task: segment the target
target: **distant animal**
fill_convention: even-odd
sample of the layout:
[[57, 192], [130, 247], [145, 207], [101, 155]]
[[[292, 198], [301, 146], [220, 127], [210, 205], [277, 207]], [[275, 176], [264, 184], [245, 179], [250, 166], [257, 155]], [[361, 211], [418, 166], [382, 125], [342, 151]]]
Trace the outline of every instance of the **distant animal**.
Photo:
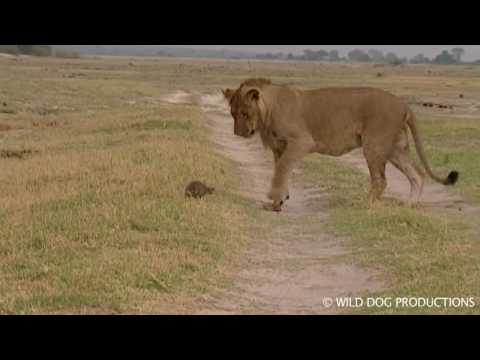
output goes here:
[[284, 85], [276, 85], [266, 79], [249, 79], [241, 84], [239, 88], [223, 90], [223, 94], [228, 102], [234, 122], [233, 127], [234, 134], [248, 139], [258, 132], [265, 147], [272, 150], [274, 157], [274, 173], [270, 190], [267, 197], [273, 201], [272, 209], [279, 212], [288, 195], [288, 178], [295, 165], [308, 154], [317, 153], [333, 156], [341, 156], [361, 147], [370, 172], [371, 183], [369, 201], [371, 205], [379, 200], [384, 192], [387, 184], [385, 172], [387, 162], [393, 163], [409, 180], [411, 187], [409, 204], [418, 202], [423, 189], [425, 174], [423, 169], [415, 164], [409, 152], [408, 128], [412, 134], [417, 152], [427, 174], [436, 181], [445, 185], [454, 185], [458, 178], [458, 172], [453, 171], [445, 178], [435, 175], [431, 169], [426, 157], [419, 132], [416, 118], [410, 107], [399, 98], [383, 90], [372, 88], [327, 88], [311, 90], [303, 90]]
[[199, 181], [193, 181], [186, 187], [185, 192], [185, 197], [190, 198], [201, 198], [208, 194], [213, 194], [214, 190], [216, 190], [212, 187], [209, 187], [206, 185]]

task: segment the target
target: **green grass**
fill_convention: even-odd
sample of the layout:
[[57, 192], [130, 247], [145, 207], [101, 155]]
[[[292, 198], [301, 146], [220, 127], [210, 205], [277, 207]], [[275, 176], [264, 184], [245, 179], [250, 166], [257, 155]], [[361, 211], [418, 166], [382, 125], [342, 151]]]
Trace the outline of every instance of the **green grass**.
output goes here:
[[[232, 192], [238, 185], [237, 166], [216, 153], [203, 126], [204, 116], [199, 107], [166, 105], [158, 101], [165, 90], [130, 74], [115, 74], [111, 80], [97, 82], [86, 77], [72, 79], [60, 77], [56, 67], [47, 62], [51, 71], [43, 72], [43, 68], [0, 66], [0, 75], [9, 76], [13, 72], [18, 79], [1, 88], [9, 103], [18, 104], [16, 114], [0, 114], [4, 124], [20, 127], [22, 131], [6, 130], [2, 139], [6, 149], [36, 149], [35, 154], [21, 159], [0, 159], [2, 170], [0, 177], [0, 295], [0, 314], [71, 313], [182, 313], [191, 311], [198, 296], [228, 280], [225, 275], [234, 265], [247, 241], [248, 228], [244, 225], [253, 219], [249, 203]], [[216, 193], [203, 200], [185, 200], [184, 187], [195, 178], [217, 188]], [[123, 99], [147, 95], [158, 100], [131, 105]], [[57, 120], [58, 126], [50, 127], [46, 123]], [[89, 66], [89, 61], [81, 61], [80, 67]], [[28, 79], [28, 85], [20, 79]]]
[[[368, 176], [349, 166], [327, 157], [311, 156], [303, 164], [305, 180], [320, 187], [330, 195], [331, 215], [326, 226], [326, 232], [349, 239], [353, 251], [352, 260], [385, 276], [388, 289], [371, 296], [391, 297], [475, 297], [477, 306], [473, 309], [468, 308], [454, 309], [410, 309], [395, 308], [389, 309], [363, 308], [358, 312], [377, 313], [480, 313], [480, 244], [478, 240], [480, 225], [475, 214], [435, 212], [431, 210], [409, 208], [394, 199], [385, 199], [383, 204], [370, 209], [367, 205]], [[454, 164], [464, 174], [459, 184], [460, 190], [477, 202], [475, 191], [480, 182], [475, 175], [479, 163], [473, 160], [478, 152], [474, 144], [479, 141], [471, 127], [479, 128], [477, 124], [469, 121], [454, 124], [426, 120], [421, 122], [429, 157], [436, 169], [445, 169]], [[448, 154], [450, 161], [446, 163], [445, 158]]]
[[432, 167], [445, 174], [449, 171], [454, 169], [460, 171], [460, 179], [457, 186], [460, 192], [477, 204], [480, 204], [480, 119], [450, 119], [430, 117], [423, 117], [420, 123], [426, 150], [428, 157], [431, 161]]
[[[478, 100], [480, 67], [432, 66], [374, 68], [368, 64], [361, 67], [337, 64], [254, 61], [229, 61], [165, 59], [135, 59], [135, 66], [129, 66], [131, 59], [49, 59], [33, 58], [16, 63], [0, 59], [0, 139], [5, 150], [32, 149], [35, 153], [22, 159], [1, 159], [0, 188], [0, 313], [187, 313], [195, 308], [198, 298], [215, 287], [224, 285], [248, 242], [268, 237], [259, 233], [282, 221], [282, 217], [271, 217], [253, 207], [250, 201], [234, 193], [240, 179], [235, 165], [216, 154], [205, 130], [202, 115], [197, 107], [165, 105], [160, 100], [163, 95], [179, 90], [210, 92], [237, 85], [250, 76], [271, 77], [274, 81], [309, 88], [324, 86], [377, 86], [399, 95], [457, 97], [461, 91], [467, 99]], [[377, 295], [394, 296], [476, 296], [479, 304], [479, 271], [478, 220], [469, 214], [451, 214], [407, 208], [392, 199], [372, 211], [366, 208], [368, 177], [329, 158], [311, 157], [305, 162], [305, 179], [329, 193], [331, 211], [327, 231], [349, 239], [354, 252], [351, 261], [383, 272], [391, 289]], [[480, 201], [479, 124], [477, 120], [438, 118], [423, 115], [421, 125], [428, 156], [437, 172], [460, 171], [460, 182], [449, 191], [459, 191], [474, 204]], [[214, 195], [201, 201], [184, 200], [183, 187], [193, 179], [200, 179], [217, 189]]]

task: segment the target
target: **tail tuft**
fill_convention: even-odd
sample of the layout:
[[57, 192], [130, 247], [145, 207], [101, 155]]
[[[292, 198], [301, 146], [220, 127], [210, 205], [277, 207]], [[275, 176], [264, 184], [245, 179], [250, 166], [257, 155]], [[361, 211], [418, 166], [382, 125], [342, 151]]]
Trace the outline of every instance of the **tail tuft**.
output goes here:
[[445, 180], [444, 183], [444, 185], [453, 185], [458, 181], [459, 173], [456, 171], [452, 171]]

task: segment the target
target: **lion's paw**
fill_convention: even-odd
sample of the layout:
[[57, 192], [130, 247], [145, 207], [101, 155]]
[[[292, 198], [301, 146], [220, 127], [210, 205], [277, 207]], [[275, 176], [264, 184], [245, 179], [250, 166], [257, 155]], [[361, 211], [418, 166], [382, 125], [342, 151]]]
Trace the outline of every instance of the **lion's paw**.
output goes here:
[[290, 199], [289, 191], [288, 190], [274, 189], [273, 189], [267, 194], [267, 198], [273, 201], [279, 202], [281, 201], [283, 202]]

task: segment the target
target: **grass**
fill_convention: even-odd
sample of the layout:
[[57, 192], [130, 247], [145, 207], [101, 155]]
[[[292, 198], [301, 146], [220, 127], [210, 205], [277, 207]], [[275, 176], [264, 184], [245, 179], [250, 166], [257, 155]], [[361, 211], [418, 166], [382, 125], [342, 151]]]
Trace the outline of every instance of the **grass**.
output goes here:
[[[249, 241], [258, 240], [258, 230], [253, 224], [269, 219], [233, 191], [240, 180], [236, 166], [215, 153], [203, 123], [205, 118], [196, 106], [162, 104], [161, 96], [179, 90], [210, 92], [237, 85], [247, 77], [270, 77], [276, 82], [311, 88], [321, 86], [376, 86], [405, 97], [457, 99], [460, 92], [471, 102], [480, 101], [480, 67], [442, 66], [375, 67], [371, 65], [332, 64], [291, 62], [108, 58], [57, 59], [32, 58], [18, 62], [0, 58], [0, 149], [1, 153], [0, 196], [0, 313], [187, 313], [196, 308], [199, 300], [213, 288], [228, 284], [227, 274], [235, 269]], [[479, 304], [479, 269], [478, 220], [469, 214], [455, 215], [427, 210], [406, 208], [392, 200], [373, 210], [366, 209], [368, 178], [362, 173], [328, 158], [310, 157], [304, 164], [305, 181], [317, 185], [330, 194], [331, 213], [325, 231], [348, 239], [353, 252], [349, 261], [383, 272], [391, 287], [380, 296], [475, 296]], [[424, 113], [419, 117], [428, 156], [437, 172], [460, 170], [460, 181], [455, 189], [476, 205], [480, 202], [479, 123], [476, 119], [450, 118]], [[183, 188], [192, 179], [199, 179], [218, 189], [214, 195], [201, 201], [184, 200]], [[478, 312], [478, 308], [453, 312]]]
[[[156, 101], [147, 105], [131, 105], [97, 92], [92, 102], [93, 88], [82, 79], [74, 94], [57, 92], [69, 88], [67, 80], [30, 79], [30, 70], [23, 72], [13, 66], [13, 71], [33, 82], [20, 94], [20, 82], [8, 82], [5, 92], [11, 101], [17, 102], [18, 113], [2, 120], [20, 127], [21, 131], [7, 130], [2, 139], [5, 154], [24, 154], [10, 149], [34, 149], [28, 156], [2, 158], [0, 197], [2, 204], [0, 214], [0, 314], [68, 313], [187, 313], [195, 300], [209, 289], [225, 282], [225, 273], [232, 265], [246, 242], [246, 231], [239, 231], [250, 216], [245, 201], [227, 190], [237, 186], [236, 166], [215, 153], [202, 124], [204, 116], [197, 107], [168, 105], [159, 102], [162, 91], [155, 92]], [[216, 188], [217, 192], [207, 199], [197, 201], [184, 199], [184, 187], [193, 179], [200, 179]], [[46, 114], [37, 110], [60, 105], [65, 108]], [[116, 94], [121, 93], [119, 85], [109, 84]], [[44, 125], [54, 120], [59, 124], [53, 127]], [[44, 91], [37, 93], [33, 90], [43, 86]]]
[[477, 119], [458, 119], [438, 118], [429, 116], [421, 120], [421, 129], [424, 135], [426, 151], [433, 167], [439, 171], [446, 173], [454, 168], [459, 171], [461, 177], [458, 183], [458, 188], [461, 193], [477, 204], [480, 204], [480, 163], [478, 160], [480, 157], [480, 121]]
[[[325, 229], [332, 234], [349, 239], [353, 253], [350, 257], [352, 261], [368, 268], [376, 270], [385, 277], [389, 290], [377, 293], [371, 296], [392, 297], [474, 297], [477, 306], [473, 308], [443, 308], [439, 309], [411, 308], [362, 308], [356, 313], [433, 314], [458, 314], [479, 313], [480, 303], [480, 246], [478, 239], [480, 225], [476, 214], [435, 211], [431, 209], [411, 209], [392, 199], [386, 199], [383, 205], [373, 209], [367, 208], [368, 176], [349, 166], [326, 157], [310, 157], [303, 164], [305, 181], [319, 185], [330, 194], [331, 215]], [[470, 204], [480, 205], [480, 164], [478, 160], [480, 153], [480, 119], [457, 116], [451, 117], [424, 112], [418, 115], [422, 136], [430, 163], [437, 173], [446, 175], [450, 170], [459, 170], [460, 179], [457, 185], [449, 190], [460, 193]], [[380, 87], [402, 96], [415, 97], [445, 97], [447, 102], [455, 101], [459, 93], [469, 92], [470, 101], [478, 101], [478, 67], [463, 70], [456, 67], [438, 67], [431, 70], [432, 74], [424, 75], [420, 73], [421, 68], [411, 67], [396, 74], [387, 73], [382, 79], [365, 78], [365, 85]], [[344, 78], [334, 75], [327, 85], [340, 85]]]
[[[480, 225], [475, 214], [433, 212], [433, 210], [409, 208], [392, 199], [386, 199], [382, 205], [371, 209], [367, 206], [368, 176], [349, 166], [326, 157], [310, 157], [303, 163], [305, 180], [312, 183], [321, 183], [322, 188], [330, 194], [331, 213], [325, 230], [336, 236], [350, 239], [350, 244], [354, 251], [351, 260], [386, 276], [388, 290], [371, 295], [381, 297], [475, 297], [476, 308], [443, 308], [439, 309], [405, 308], [363, 308], [358, 312], [375, 313], [421, 313], [442, 314], [480, 313], [480, 244], [477, 239]], [[425, 118], [421, 123], [428, 154], [435, 169], [445, 170], [454, 165], [464, 174], [459, 183], [459, 190], [473, 202], [478, 202], [478, 186], [477, 168], [475, 143], [478, 139], [473, 129], [480, 129], [480, 124], [473, 121], [444, 122]]]

